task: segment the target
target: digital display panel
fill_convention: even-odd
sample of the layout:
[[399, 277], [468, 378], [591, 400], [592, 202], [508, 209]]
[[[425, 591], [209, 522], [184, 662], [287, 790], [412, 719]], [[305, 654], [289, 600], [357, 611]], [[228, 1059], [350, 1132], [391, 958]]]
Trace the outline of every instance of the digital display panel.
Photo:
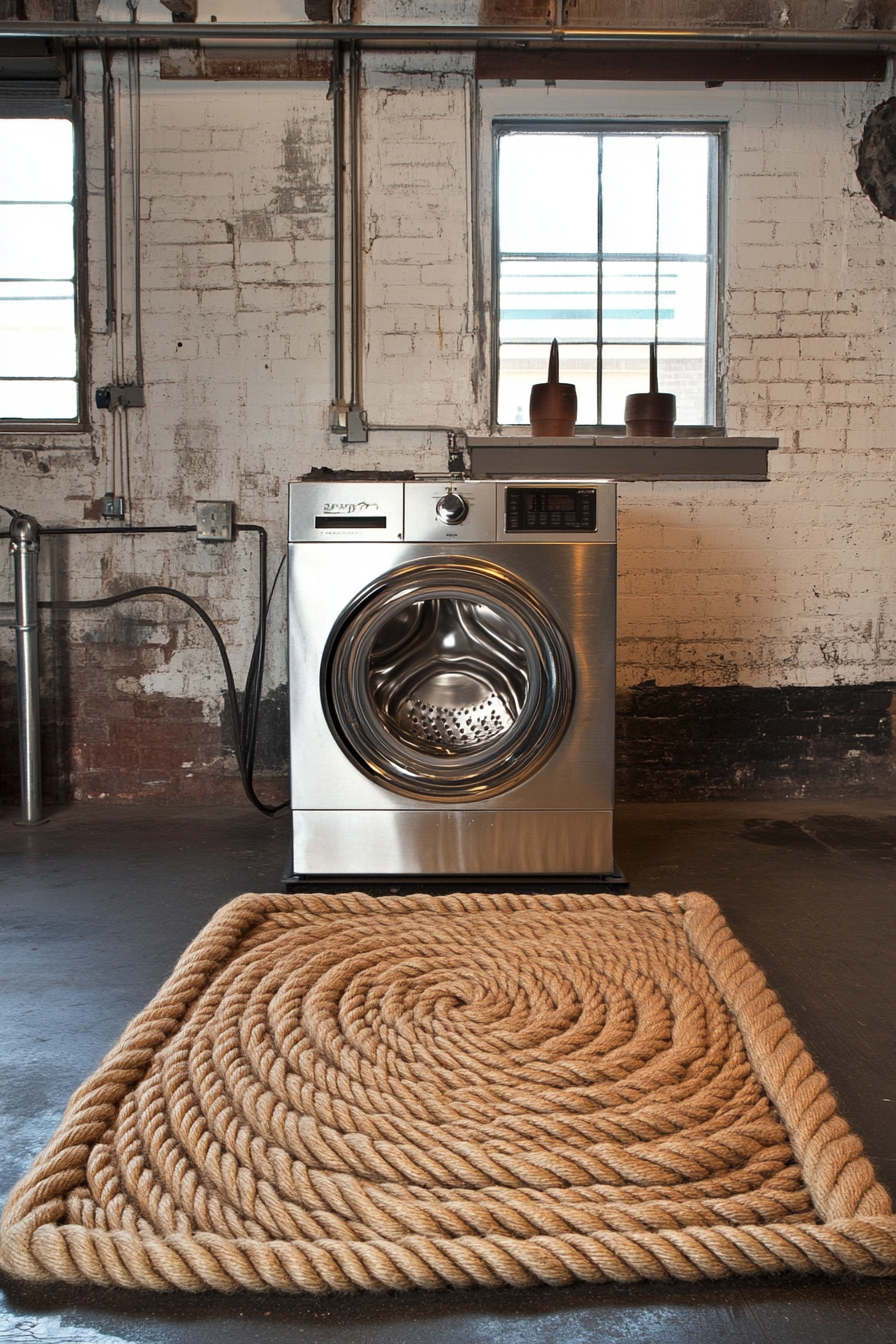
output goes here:
[[596, 488], [571, 489], [506, 487], [506, 532], [595, 532], [597, 527]]
[[525, 506], [528, 511], [574, 511], [576, 501], [574, 494], [567, 494], [556, 491], [532, 491], [525, 494]]

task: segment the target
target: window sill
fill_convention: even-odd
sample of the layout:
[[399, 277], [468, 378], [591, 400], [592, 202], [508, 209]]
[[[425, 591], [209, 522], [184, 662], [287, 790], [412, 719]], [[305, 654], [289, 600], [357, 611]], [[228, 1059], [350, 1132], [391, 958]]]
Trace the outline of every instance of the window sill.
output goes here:
[[766, 437], [730, 437], [717, 433], [712, 435], [678, 436], [672, 438], [636, 437], [585, 434], [569, 438], [547, 439], [501, 436], [465, 439], [473, 478], [528, 477], [571, 477], [606, 478], [624, 481], [680, 480], [732, 480], [759, 481], [768, 480], [768, 452], [778, 448], [779, 439]]
[[91, 443], [91, 428], [89, 424], [80, 423], [74, 425], [68, 422], [25, 422], [3, 421], [0, 425], [0, 448], [24, 446], [31, 448], [37, 447], [54, 448], [88, 447]]

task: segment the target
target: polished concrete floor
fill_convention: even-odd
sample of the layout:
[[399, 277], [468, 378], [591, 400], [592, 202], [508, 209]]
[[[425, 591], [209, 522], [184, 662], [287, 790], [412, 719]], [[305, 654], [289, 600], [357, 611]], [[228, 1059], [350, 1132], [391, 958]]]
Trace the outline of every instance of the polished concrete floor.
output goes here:
[[[49, 824], [33, 830], [16, 829], [12, 810], [0, 814], [2, 1116], [0, 1195], [5, 1193], [49, 1137], [69, 1095], [163, 980], [185, 946], [220, 904], [244, 890], [277, 890], [288, 847], [286, 818], [270, 822], [249, 809], [76, 806], [53, 813]], [[880, 804], [853, 800], [846, 804], [791, 803], [626, 805], [617, 813], [617, 852], [635, 894], [703, 888], [719, 901], [731, 925], [769, 977], [820, 1066], [828, 1072], [845, 1115], [862, 1139], [881, 1179], [896, 1195], [896, 816]], [[0, 1282], [0, 1341], [51, 1340], [59, 1344], [195, 1344], [300, 1341], [309, 1344], [592, 1344], [839, 1344], [896, 1341], [896, 1280], [830, 1280], [791, 1277], [685, 1285], [453, 1292], [315, 1299], [40, 1289]]]

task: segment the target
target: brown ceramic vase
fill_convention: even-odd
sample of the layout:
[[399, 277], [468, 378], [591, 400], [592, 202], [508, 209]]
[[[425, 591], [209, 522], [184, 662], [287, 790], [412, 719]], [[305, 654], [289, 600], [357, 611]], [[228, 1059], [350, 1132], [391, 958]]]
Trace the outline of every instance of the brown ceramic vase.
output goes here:
[[676, 398], [674, 394], [660, 393], [657, 389], [657, 374], [656, 345], [652, 343], [650, 347], [650, 389], [648, 393], [632, 394], [626, 397], [625, 412], [626, 436], [631, 437], [673, 437], [676, 414]]
[[532, 437], [541, 438], [574, 437], [577, 413], [577, 394], [575, 384], [559, 383], [559, 351], [557, 339], [552, 342], [549, 363], [547, 383], [532, 385], [529, 410]]

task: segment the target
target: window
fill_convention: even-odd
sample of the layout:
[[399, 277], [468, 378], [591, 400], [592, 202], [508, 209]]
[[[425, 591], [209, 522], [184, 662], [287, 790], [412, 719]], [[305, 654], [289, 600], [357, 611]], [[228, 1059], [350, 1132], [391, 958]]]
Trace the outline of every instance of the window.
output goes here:
[[697, 426], [718, 424], [717, 339], [720, 127], [578, 123], [506, 124], [497, 127], [495, 308], [499, 315], [495, 370], [497, 425], [527, 425], [531, 384], [546, 380], [550, 342], [558, 338], [561, 380], [577, 384], [579, 425], [597, 428], [623, 425], [626, 395], [648, 389], [649, 344], [657, 343], [659, 388], [677, 396], [677, 423]]
[[51, 425], [79, 421], [79, 365], [76, 302], [75, 193], [75, 130], [70, 117], [22, 117], [0, 118], [0, 420]]

